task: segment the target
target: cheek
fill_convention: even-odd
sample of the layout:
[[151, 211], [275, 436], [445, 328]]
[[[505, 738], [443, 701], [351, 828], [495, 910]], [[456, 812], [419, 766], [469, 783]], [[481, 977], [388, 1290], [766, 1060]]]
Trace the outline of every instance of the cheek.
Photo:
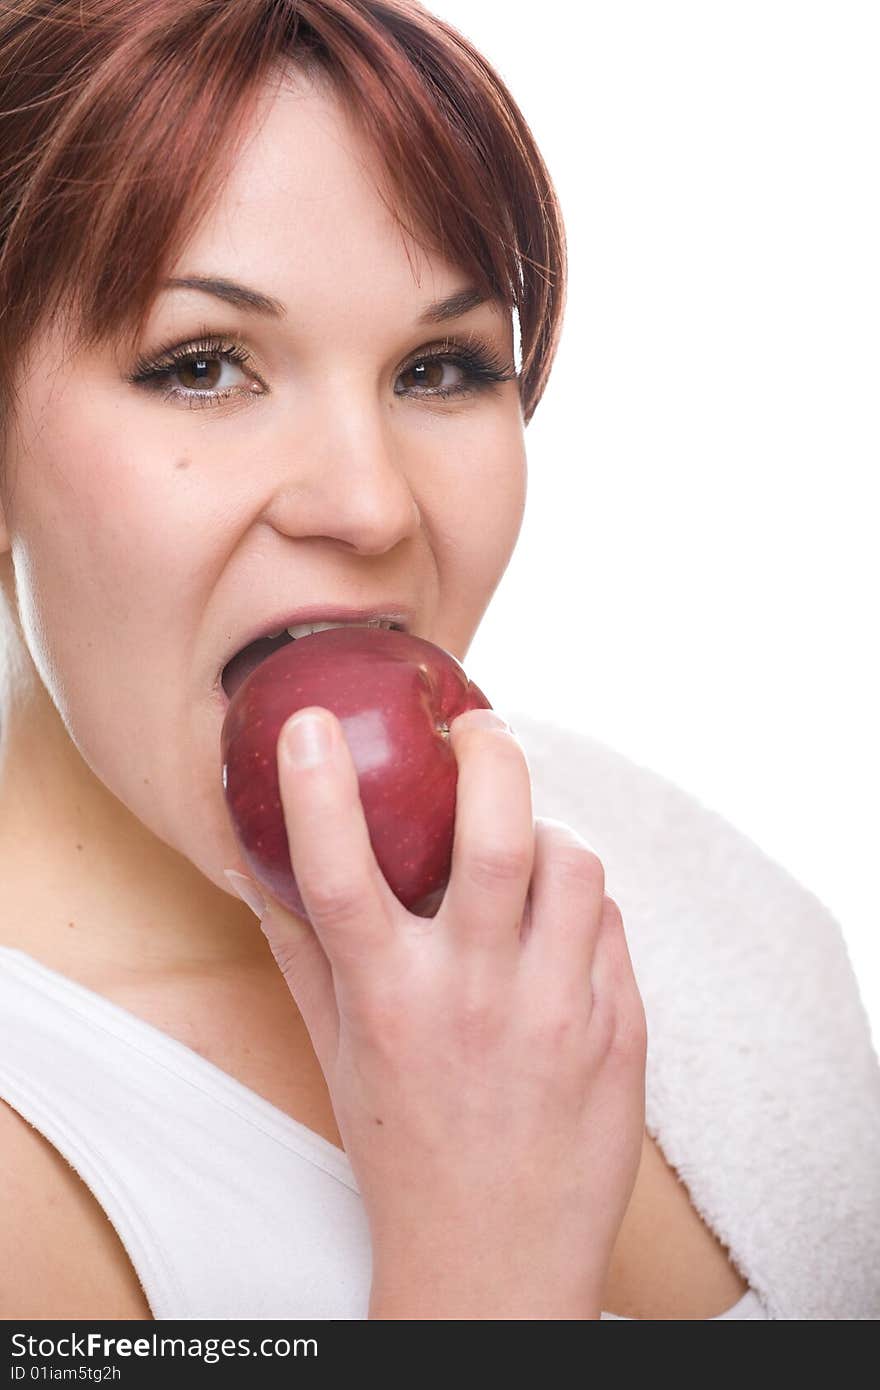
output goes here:
[[14, 558], [22, 631], [36, 670], [81, 757], [101, 781], [149, 822], [154, 798], [164, 788], [186, 797], [178, 783], [186, 763], [179, 743], [186, 721], [193, 713], [191, 614], [201, 612], [212, 577], [211, 552], [199, 555], [199, 540], [218, 534], [204, 521], [204, 498], [195, 499], [185, 474], [144, 439], [123, 454], [108, 426], [102, 436], [93, 419], [90, 428], [53, 430], [52, 447], [28, 458], [27, 478], [39, 479], [40, 487], [20, 485]]
[[142, 471], [92, 430], [79, 439], [68, 432], [58, 435], [64, 445], [31, 461], [42, 485], [29, 494], [27, 510], [21, 517], [15, 557], [22, 618], [35, 657], [39, 655], [86, 679], [99, 667], [110, 682], [125, 669], [114, 657], [124, 655], [129, 644], [142, 641], [144, 630], [159, 625], [155, 577], [161, 574], [163, 585], [173, 584], [180, 553], [167, 490], [142, 486]]
[[[152, 428], [144, 420], [126, 434], [124, 414], [94, 391], [61, 412], [45, 434], [50, 444], [28, 460], [28, 476], [39, 480], [41, 486], [28, 488], [28, 512], [21, 517], [21, 550], [29, 571], [28, 595], [34, 611], [63, 643], [85, 660], [90, 653], [103, 658], [109, 679], [114, 679], [113, 656], [135, 645], [157, 662], [177, 660], [190, 649], [185, 626], [193, 612], [201, 612], [215, 578], [218, 540], [224, 529], [219, 499], [222, 495], [209, 468], [188, 467], [166, 428]], [[69, 623], [72, 641], [60, 630]]]
[[525, 508], [527, 484], [526, 456], [521, 424], [513, 423], [486, 433], [482, 439], [469, 435], [466, 446], [455, 450], [454, 464], [436, 454], [430, 467], [420, 474], [421, 485], [418, 497], [426, 539], [436, 568], [437, 593], [432, 626], [432, 638], [463, 662], [490, 601], [510, 561], [520, 532]]
[[517, 423], [505, 421], [494, 429], [469, 437], [466, 446], [459, 449], [452, 469], [437, 468], [430, 487], [431, 511], [442, 539], [441, 556], [461, 571], [460, 580], [474, 585], [480, 594], [488, 583], [494, 587], [507, 565], [517, 542], [524, 515], [527, 485], [527, 465], [522, 429]]

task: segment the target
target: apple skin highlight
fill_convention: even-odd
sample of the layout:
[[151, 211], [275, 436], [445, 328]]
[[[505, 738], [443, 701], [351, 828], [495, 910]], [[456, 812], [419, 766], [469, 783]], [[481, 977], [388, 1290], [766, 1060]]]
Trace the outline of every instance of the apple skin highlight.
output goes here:
[[392, 891], [409, 911], [424, 918], [436, 914], [449, 880], [454, 836], [457, 766], [447, 733], [452, 720], [469, 709], [492, 707], [452, 654], [425, 639], [394, 630], [342, 627], [308, 635], [273, 652], [248, 676], [229, 702], [221, 733], [223, 790], [234, 833], [251, 874], [286, 908], [309, 921], [291, 864], [278, 778], [277, 745], [281, 729], [293, 712], [310, 705], [329, 709], [339, 720], [358, 775], [359, 792], [376, 860]]

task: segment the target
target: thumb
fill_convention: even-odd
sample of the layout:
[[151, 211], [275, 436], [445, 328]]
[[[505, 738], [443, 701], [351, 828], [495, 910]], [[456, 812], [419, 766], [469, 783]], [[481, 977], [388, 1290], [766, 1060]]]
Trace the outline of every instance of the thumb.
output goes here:
[[275, 960], [306, 1026], [321, 1067], [326, 1076], [338, 1049], [339, 1018], [331, 967], [325, 952], [310, 924], [284, 907], [250, 877], [232, 869], [224, 869], [230, 886], [255, 914]]

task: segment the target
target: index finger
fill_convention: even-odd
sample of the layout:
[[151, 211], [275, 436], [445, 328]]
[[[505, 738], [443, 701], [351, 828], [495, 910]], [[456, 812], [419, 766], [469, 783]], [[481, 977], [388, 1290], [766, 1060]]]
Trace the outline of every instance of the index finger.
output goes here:
[[294, 875], [310, 921], [332, 965], [343, 970], [361, 965], [391, 944], [394, 935], [392, 905], [401, 906], [386, 881], [375, 858], [359, 793], [357, 772], [339, 720], [331, 711], [312, 705], [294, 713], [281, 728], [277, 748], [279, 788]]

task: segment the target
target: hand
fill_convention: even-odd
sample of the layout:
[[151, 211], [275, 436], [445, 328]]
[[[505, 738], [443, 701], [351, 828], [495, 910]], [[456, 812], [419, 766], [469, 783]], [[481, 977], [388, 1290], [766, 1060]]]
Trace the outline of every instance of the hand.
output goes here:
[[613, 1246], [634, 1186], [644, 1135], [645, 1017], [617, 905], [604, 892], [604, 866], [581, 838], [560, 822], [532, 818], [530, 776], [524, 752], [511, 732], [484, 723], [488, 711], [469, 711], [452, 722], [450, 736], [459, 771], [451, 879], [435, 918], [411, 915], [391, 892], [375, 860], [358, 792], [357, 777], [338, 719], [321, 710], [332, 736], [330, 754], [318, 765], [296, 768], [285, 754], [289, 720], [279, 739], [279, 777], [292, 863], [312, 926], [272, 900], [262, 926], [309, 1032], [368, 1216], [373, 1250], [372, 1318], [597, 1318]]

